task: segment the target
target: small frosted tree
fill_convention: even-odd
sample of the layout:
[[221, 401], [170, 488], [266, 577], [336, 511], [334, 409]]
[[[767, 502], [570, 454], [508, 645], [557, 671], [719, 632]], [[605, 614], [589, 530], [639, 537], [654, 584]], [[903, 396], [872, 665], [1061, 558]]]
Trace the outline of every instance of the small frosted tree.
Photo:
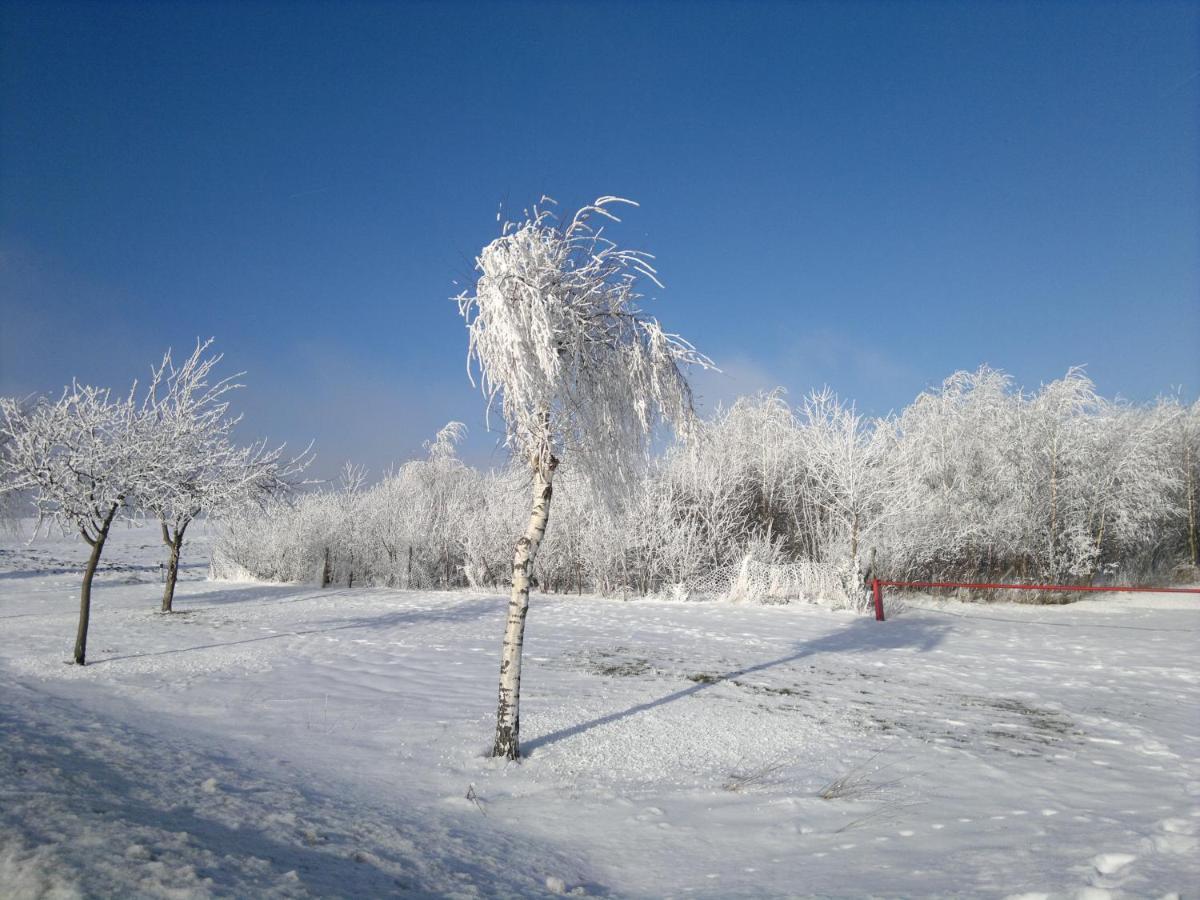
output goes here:
[[893, 423], [886, 420], [869, 420], [857, 413], [852, 404], [844, 404], [829, 388], [806, 396], [803, 405], [803, 430], [801, 443], [810, 481], [818, 503], [824, 506], [837, 535], [847, 552], [846, 563], [856, 578], [860, 568], [860, 543], [875, 533], [882, 525], [902, 512], [907, 501], [904, 495], [904, 484], [898, 473], [898, 457], [895, 453]]
[[494, 756], [519, 759], [519, 699], [522, 646], [533, 564], [548, 523], [554, 474], [565, 457], [602, 493], [627, 483], [634, 467], [645, 458], [650, 436], [659, 421], [686, 431], [693, 417], [691, 392], [680, 365], [709, 365], [709, 361], [684, 340], [667, 332], [638, 308], [638, 283], [644, 278], [659, 285], [647, 253], [621, 248], [603, 235], [602, 220], [618, 221], [609, 208], [630, 201], [603, 196], [561, 224], [546, 207], [535, 207], [522, 221], [505, 223], [501, 235], [482, 249], [475, 263], [479, 276], [473, 293], [465, 292], [456, 298], [469, 331], [468, 368], [477, 365], [489, 411], [499, 402], [510, 451], [529, 466], [533, 481], [532, 507], [526, 527], [514, 550], [511, 593], [502, 651]]
[[1094, 564], [1095, 548], [1088, 532], [1087, 509], [1096, 456], [1095, 450], [1097, 422], [1103, 405], [1093, 383], [1080, 367], [1071, 367], [1063, 378], [1046, 384], [1021, 407], [1023, 444], [1021, 463], [1026, 472], [1029, 516], [1034, 528], [1034, 544], [1042, 577], [1057, 580], [1083, 576], [1090, 572]]
[[424, 443], [429, 458], [408, 464], [409, 475], [417, 479], [424, 502], [422, 511], [425, 515], [424, 534], [436, 556], [439, 577], [443, 588], [451, 585], [455, 545], [462, 543], [456, 538], [466, 517], [466, 488], [471, 474], [457, 456], [456, 446], [466, 434], [466, 426], [459, 422], [451, 421], [439, 430], [434, 440]]
[[199, 514], [227, 512], [244, 504], [257, 503], [290, 486], [289, 480], [301, 472], [309, 460], [306, 454], [291, 460], [283, 460], [283, 447], [268, 448], [264, 441], [241, 447], [232, 440], [232, 431], [241, 417], [230, 417], [226, 393], [240, 387], [231, 377], [210, 382], [212, 370], [221, 361], [221, 355], [205, 356], [213, 340], [198, 343], [190, 356], [176, 367], [169, 350], [154, 373], [138, 416], [138, 428], [143, 432], [145, 445], [151, 449], [149, 473], [138, 499], [142, 509], [158, 518], [163, 542], [169, 551], [161, 611], [171, 613], [183, 541], [188, 527]]
[[363, 561], [358, 542], [361, 536], [367, 474], [365, 467], [347, 461], [343, 466], [334, 489], [326, 494], [327, 504], [332, 514], [330, 525], [330, 545], [326, 545], [320, 586], [326, 587], [337, 577], [345, 577], [347, 587], [354, 587], [356, 565]]
[[56, 402], [43, 398], [30, 407], [0, 397], [0, 451], [3, 455], [4, 486], [9, 490], [27, 491], [39, 515], [39, 525], [52, 520], [65, 529], [76, 530], [91, 548], [81, 584], [80, 611], [73, 660], [77, 665], [85, 665], [93, 579], [114, 519], [130, 510], [137, 497], [146, 490], [153, 456], [143, 430], [138, 427], [138, 409], [132, 398], [112, 400], [108, 390], [72, 383]]
[[899, 431], [895, 462], [900, 467], [893, 477], [910, 497], [910, 506], [900, 520], [889, 525], [886, 536], [888, 566], [895, 575], [934, 580], [1002, 580], [1016, 574], [1013, 567], [1023, 560], [1028, 528], [1022, 500], [1025, 471], [1019, 460], [1021, 396], [1015, 392], [1010, 376], [985, 366], [974, 372], [958, 371], [937, 387], [924, 392], [902, 412], [896, 424]]

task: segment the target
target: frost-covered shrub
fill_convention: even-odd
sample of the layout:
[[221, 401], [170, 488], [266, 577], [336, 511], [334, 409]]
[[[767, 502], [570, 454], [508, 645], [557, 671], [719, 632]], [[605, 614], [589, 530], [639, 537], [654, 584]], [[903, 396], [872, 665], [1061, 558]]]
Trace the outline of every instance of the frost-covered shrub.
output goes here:
[[1090, 380], [1077, 368], [1031, 395], [1014, 389], [1008, 376], [986, 368], [974, 373], [956, 373], [937, 390], [924, 393], [898, 420], [899, 476], [913, 493], [901, 515], [878, 544], [891, 577], [958, 580], [1014, 579], [1077, 582], [1097, 577], [1122, 579], [1167, 569], [1180, 554], [1179, 542], [1182, 501], [1183, 467], [1171, 463], [1171, 429], [1184, 419], [1184, 409], [1166, 402], [1143, 408], [1107, 401], [1097, 395]]

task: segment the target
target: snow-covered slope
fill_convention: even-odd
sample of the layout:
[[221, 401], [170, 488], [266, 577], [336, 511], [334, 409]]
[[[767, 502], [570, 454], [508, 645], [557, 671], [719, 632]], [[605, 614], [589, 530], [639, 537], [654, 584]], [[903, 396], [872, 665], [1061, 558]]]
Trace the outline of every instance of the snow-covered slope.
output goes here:
[[1200, 600], [1190, 596], [1116, 595], [1060, 607], [920, 603], [887, 623], [806, 607], [767, 608], [537, 596], [528, 623], [522, 713], [524, 760], [519, 766], [488, 759], [504, 600], [497, 596], [206, 582], [201, 548], [191, 548], [173, 615], [157, 614], [160, 544], [149, 529], [117, 532], [94, 596], [89, 667], [69, 666], [82, 547], [73, 542], [3, 543], [0, 562], [0, 896], [505, 896], [562, 893], [636, 897], [887, 896], [1160, 896], [1200, 885]]

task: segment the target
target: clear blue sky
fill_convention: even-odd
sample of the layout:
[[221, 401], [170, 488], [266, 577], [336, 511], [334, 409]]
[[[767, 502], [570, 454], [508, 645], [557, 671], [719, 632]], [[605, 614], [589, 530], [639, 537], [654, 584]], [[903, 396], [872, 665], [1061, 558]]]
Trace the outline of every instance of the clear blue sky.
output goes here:
[[215, 335], [231, 370], [248, 370], [240, 402], [250, 431], [300, 444], [315, 437], [325, 474], [348, 456], [375, 470], [411, 455], [448, 418], [468, 422], [474, 461], [500, 459], [482, 428], [483, 403], [464, 377], [465, 331], [449, 298], [470, 275], [474, 252], [496, 234], [499, 204], [515, 213], [545, 192], [569, 206], [605, 193], [640, 200], [617, 235], [657, 254], [666, 286], [647, 307], [715, 359], [728, 374], [698, 381], [705, 404], [781, 383], [795, 397], [826, 382], [870, 412], [887, 413], [958, 368], [1000, 366], [1030, 388], [1084, 363], [1102, 391], [1144, 401], [1179, 384], [1193, 398], [1200, 380], [1200, 11], [1196, 3], [561, 4], [5, 3], [0, 14], [0, 394], [55, 390], [72, 377], [124, 386], [166, 349]]

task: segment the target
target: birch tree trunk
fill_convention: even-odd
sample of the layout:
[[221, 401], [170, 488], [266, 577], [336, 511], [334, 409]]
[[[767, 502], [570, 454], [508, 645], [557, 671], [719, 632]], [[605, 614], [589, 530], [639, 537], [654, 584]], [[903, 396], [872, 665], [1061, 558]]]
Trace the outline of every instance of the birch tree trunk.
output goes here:
[[87, 639], [90, 617], [90, 606], [92, 581], [112, 522], [120, 505], [114, 503], [107, 513], [95, 535], [89, 535], [86, 530], [81, 531], [84, 539], [92, 548], [84, 573], [81, 589], [80, 612], [73, 660], [76, 665], [85, 665]]
[[514, 554], [512, 586], [502, 650], [500, 673], [496, 736], [492, 756], [514, 760], [520, 758], [519, 737], [519, 696], [524, 628], [528, 607], [531, 569], [547, 526], [552, 493], [552, 480], [558, 461], [551, 455], [545, 465], [535, 464], [534, 468], [532, 509], [525, 533], [517, 542]]

